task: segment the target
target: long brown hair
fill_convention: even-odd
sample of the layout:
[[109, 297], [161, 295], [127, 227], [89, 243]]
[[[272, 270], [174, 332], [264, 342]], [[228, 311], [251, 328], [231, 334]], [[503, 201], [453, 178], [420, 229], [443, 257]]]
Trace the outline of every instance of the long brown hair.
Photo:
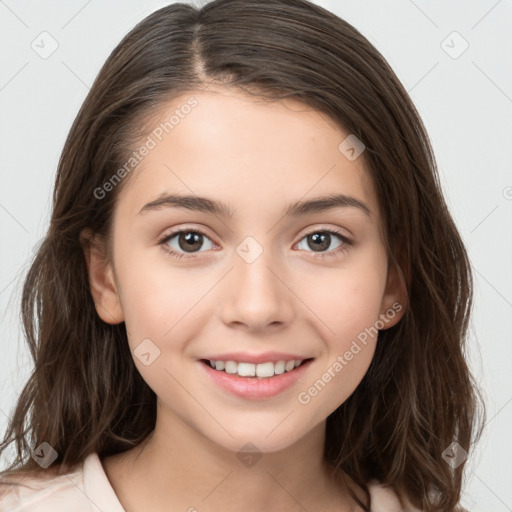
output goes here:
[[[100, 320], [92, 300], [80, 234], [85, 227], [108, 239], [117, 195], [131, 175], [102, 198], [95, 194], [123, 165], [145, 132], [145, 124], [163, 103], [188, 91], [200, 90], [211, 82], [240, 89], [270, 101], [287, 97], [297, 99], [323, 113], [367, 146], [362, 156], [379, 196], [389, 260], [404, 275], [408, 296], [406, 315], [394, 327], [381, 331], [370, 368], [353, 394], [327, 418], [325, 457], [335, 468], [345, 471], [369, 496], [367, 483], [375, 478], [424, 511], [452, 511], [460, 500], [464, 462], [453, 469], [442, 455], [454, 441], [469, 453], [482, 432], [485, 415], [483, 400], [465, 359], [467, 330], [472, 301], [472, 275], [466, 250], [442, 195], [435, 159], [426, 130], [408, 94], [384, 58], [354, 27], [330, 12], [305, 0], [215, 0], [199, 9], [179, 2], [155, 11], [133, 28], [113, 51], [99, 73], [70, 130], [58, 165], [50, 226], [28, 272], [23, 289], [21, 306], [24, 330], [35, 367], [20, 396], [0, 448], [0, 453], [15, 442], [16, 458], [8, 469], [15, 473], [39, 468], [29, 453], [42, 442], [47, 442], [59, 453], [55, 464], [61, 470], [80, 462], [93, 451], [101, 458], [128, 450], [143, 441], [156, 425], [156, 396], [138, 373], [129, 350], [125, 324], [110, 325]], [[483, 419], [478, 426], [479, 409]]]

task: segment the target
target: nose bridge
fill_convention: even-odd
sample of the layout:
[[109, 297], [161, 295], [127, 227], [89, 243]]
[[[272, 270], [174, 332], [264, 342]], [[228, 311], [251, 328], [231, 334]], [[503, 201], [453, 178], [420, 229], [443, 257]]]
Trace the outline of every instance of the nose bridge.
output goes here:
[[[237, 322], [260, 327], [276, 322], [285, 323], [289, 321], [292, 315], [291, 294], [279, 275], [279, 265], [275, 265], [275, 251], [270, 247], [266, 247], [253, 236], [246, 236], [235, 249], [233, 268], [228, 284], [226, 298], [223, 308], [224, 321], [229, 322]], [[266, 237], [267, 241], [272, 237]]]
[[261, 243], [253, 236], [247, 236], [236, 248], [236, 256], [234, 261], [235, 281], [242, 287], [246, 287], [246, 290], [238, 290], [237, 293], [244, 292], [256, 292], [256, 294], [268, 294], [266, 300], [272, 300], [275, 294], [280, 292], [276, 289], [278, 286], [275, 270], [272, 273], [271, 268], [276, 267], [273, 248], [268, 245], [270, 237], [265, 238], [265, 246]]

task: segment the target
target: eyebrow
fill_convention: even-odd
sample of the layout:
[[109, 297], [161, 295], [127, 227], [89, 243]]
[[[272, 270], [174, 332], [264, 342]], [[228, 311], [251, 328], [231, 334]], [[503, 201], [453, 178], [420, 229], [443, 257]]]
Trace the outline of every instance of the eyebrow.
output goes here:
[[[138, 213], [143, 214], [150, 211], [159, 210], [163, 208], [181, 208], [196, 211], [209, 213], [220, 216], [232, 218], [233, 214], [228, 205], [223, 203], [209, 198], [191, 195], [165, 194], [152, 201], [144, 205]], [[284, 213], [284, 217], [295, 217], [304, 216], [308, 214], [322, 212], [336, 208], [353, 208], [361, 210], [368, 216], [372, 215], [370, 208], [363, 202], [356, 198], [342, 194], [331, 195], [319, 197], [306, 201], [299, 201], [290, 205]]]

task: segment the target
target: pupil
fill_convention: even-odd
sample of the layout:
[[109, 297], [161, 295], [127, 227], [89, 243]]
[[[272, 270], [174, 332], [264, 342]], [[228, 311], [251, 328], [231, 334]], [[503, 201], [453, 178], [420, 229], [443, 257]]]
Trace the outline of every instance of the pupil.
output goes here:
[[330, 235], [327, 233], [321, 233], [320, 235], [316, 234], [311, 235], [308, 237], [312, 242], [313, 240], [313, 247], [319, 249], [326, 249], [329, 247], [330, 243], [329, 242], [325, 243]]
[[[201, 245], [202, 241], [202, 235], [199, 233], [188, 232], [186, 233], [182, 233], [179, 238], [179, 245], [181, 250], [188, 251], [191, 249], [199, 249]], [[182, 240], [186, 240], [186, 244], [182, 244]], [[198, 247], [193, 247], [195, 243]]]

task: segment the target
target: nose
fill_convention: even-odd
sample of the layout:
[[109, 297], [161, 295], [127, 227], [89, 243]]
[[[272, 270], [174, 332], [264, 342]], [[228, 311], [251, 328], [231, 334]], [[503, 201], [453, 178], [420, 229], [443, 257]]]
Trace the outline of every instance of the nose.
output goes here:
[[281, 265], [277, 264], [271, 250], [263, 250], [263, 247], [253, 240], [249, 239], [246, 244], [240, 244], [233, 259], [233, 267], [224, 281], [223, 300], [221, 307], [221, 314], [223, 322], [227, 325], [239, 327], [250, 331], [259, 332], [269, 329], [283, 328], [293, 320], [295, 313], [294, 303], [297, 299], [287, 279], [286, 272]]

